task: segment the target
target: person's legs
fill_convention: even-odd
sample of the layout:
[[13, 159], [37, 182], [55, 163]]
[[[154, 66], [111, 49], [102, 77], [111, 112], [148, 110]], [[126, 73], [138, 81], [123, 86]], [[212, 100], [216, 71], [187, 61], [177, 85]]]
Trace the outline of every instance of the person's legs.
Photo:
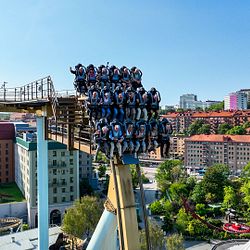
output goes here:
[[116, 148], [117, 146], [119, 156], [122, 157], [122, 147], [120, 142], [117, 142], [116, 144]]
[[114, 142], [111, 142], [110, 155], [111, 160], [113, 158], [114, 150]]
[[139, 121], [141, 116], [141, 108], [137, 108], [137, 112], [136, 119], [137, 120]]
[[123, 145], [123, 153], [127, 150], [128, 144], [126, 140], [124, 140]]

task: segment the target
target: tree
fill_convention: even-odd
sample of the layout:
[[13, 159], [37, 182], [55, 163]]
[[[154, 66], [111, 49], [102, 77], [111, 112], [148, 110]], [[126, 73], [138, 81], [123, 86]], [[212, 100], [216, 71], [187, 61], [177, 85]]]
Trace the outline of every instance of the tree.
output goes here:
[[183, 183], [176, 182], [176, 183], [171, 184], [171, 186], [169, 188], [170, 193], [173, 200], [177, 201], [181, 201], [182, 196], [183, 197], [187, 197], [188, 194], [187, 185]]
[[[136, 170], [136, 166], [134, 165], [130, 165], [131, 172], [132, 178], [132, 183], [134, 190], [137, 186], [138, 188], [139, 182], [139, 178]], [[149, 181], [149, 180], [145, 175], [141, 169], [141, 178], [143, 183], [148, 183]]]
[[250, 128], [250, 121], [246, 121], [243, 125], [244, 130], [245, 129]]
[[103, 210], [103, 205], [101, 201], [95, 197], [88, 196], [84, 196], [79, 201], [79, 199], [74, 202], [73, 206], [68, 209], [66, 214], [64, 216], [62, 226], [62, 230], [73, 237], [77, 237], [81, 239], [84, 239], [85, 237], [89, 238], [93, 232], [100, 218], [101, 214]]
[[186, 213], [184, 208], [181, 208], [178, 213], [177, 216], [176, 222], [176, 226], [179, 232], [184, 233], [186, 232], [189, 221], [193, 218], [188, 214]]
[[207, 124], [204, 124], [198, 129], [197, 134], [208, 134], [206, 135], [210, 134], [211, 125]]
[[184, 245], [184, 240], [182, 235], [180, 234], [173, 234], [169, 236], [168, 236], [166, 240], [167, 245], [167, 249], [170, 250], [185, 250]]
[[208, 108], [206, 108], [206, 111], [217, 111], [224, 110], [224, 101], [221, 101], [223, 102], [213, 104]]
[[99, 165], [98, 170], [98, 174], [100, 178], [104, 177], [106, 173], [107, 168], [106, 167], [105, 165]]
[[217, 130], [218, 134], [226, 134], [231, 128], [232, 130], [232, 125], [231, 125], [227, 123], [222, 123], [224, 124], [220, 124], [218, 127], [218, 132]]
[[191, 197], [194, 202], [199, 203], [204, 203], [205, 201], [205, 199], [206, 193], [202, 182], [200, 182], [196, 184], [192, 192], [192, 196]]
[[[164, 233], [162, 229], [155, 223], [149, 221], [149, 233], [150, 237], [151, 247], [150, 249], [158, 250], [162, 250], [165, 245]], [[141, 250], [146, 250], [146, 237], [145, 230], [141, 230], [140, 232], [140, 236]]]
[[186, 177], [186, 173], [184, 167], [183, 169], [182, 162], [179, 160], [168, 160], [161, 164], [160, 165], [156, 171], [156, 175], [155, 176], [157, 183], [158, 186], [163, 193], [165, 193], [168, 188], [169, 188], [171, 184], [175, 182], [179, 182], [183, 181]]
[[237, 198], [235, 190], [234, 191], [233, 187], [229, 186], [225, 186], [224, 189], [224, 198], [222, 206], [226, 208], [232, 208], [236, 206], [237, 202]]
[[249, 209], [250, 207], [250, 181], [248, 180], [249, 181], [245, 181], [240, 190], [241, 190], [241, 191], [244, 195], [243, 200], [248, 206]]
[[151, 203], [149, 207], [152, 213], [152, 214], [157, 215], [163, 214], [164, 210], [164, 206], [161, 201], [157, 200], [155, 201], [152, 203]]
[[188, 132], [191, 136], [192, 135], [198, 134], [199, 129], [204, 125], [204, 121], [200, 119], [196, 120], [188, 127]]
[[224, 200], [223, 199], [224, 194], [223, 189], [228, 183], [228, 177], [230, 172], [228, 166], [221, 164], [215, 164], [207, 169], [207, 170], [202, 181], [202, 184], [204, 188], [204, 190], [206, 194], [211, 193], [215, 198], [214, 202], [220, 201]]
[[236, 126], [234, 127], [226, 132], [228, 133], [226, 134], [233, 135], [242, 135], [246, 134], [246, 130], [242, 127], [244, 126]]
[[93, 189], [89, 183], [89, 180], [85, 178], [86, 179], [81, 180], [79, 184], [80, 188], [80, 197], [84, 196], [85, 195], [89, 195], [93, 194]]

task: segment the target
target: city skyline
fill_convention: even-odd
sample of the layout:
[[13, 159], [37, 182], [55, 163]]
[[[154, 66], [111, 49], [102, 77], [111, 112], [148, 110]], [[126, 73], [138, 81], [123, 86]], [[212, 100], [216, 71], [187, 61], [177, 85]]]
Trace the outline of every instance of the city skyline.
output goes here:
[[249, 1], [241, 1], [236, 3], [232, 0], [219, 2], [214, 0], [198, 2], [193, 0], [187, 2], [179, 1], [159, 1], [155, 2], [127, 1], [118, 4], [112, 0], [107, 2], [89, 1], [76, 1], [73, 5], [69, 2], [50, 1], [22, 2], [16, 0], [12, 3], [5, 2], [0, 5], [4, 11], [1, 16], [0, 26], [3, 38], [0, 42], [0, 51], [2, 60], [0, 60], [0, 83], [7, 82], [7, 87], [16, 87], [48, 75], [51, 75], [57, 89], [73, 89], [73, 78], [68, 69], [80, 62], [84, 64], [94, 63], [96, 65], [104, 64], [108, 61], [118, 66], [126, 65], [130, 67], [136, 65], [143, 70], [143, 82], [147, 90], [154, 85], [158, 88], [162, 96], [162, 105], [177, 103], [181, 94], [190, 92], [198, 95], [201, 100], [211, 99], [222, 100], [226, 94], [231, 92], [236, 88], [248, 88], [250, 76], [249, 69], [250, 62], [249, 51], [250, 32], [249, 28], [250, 14], [249, 16], [250, 5]]

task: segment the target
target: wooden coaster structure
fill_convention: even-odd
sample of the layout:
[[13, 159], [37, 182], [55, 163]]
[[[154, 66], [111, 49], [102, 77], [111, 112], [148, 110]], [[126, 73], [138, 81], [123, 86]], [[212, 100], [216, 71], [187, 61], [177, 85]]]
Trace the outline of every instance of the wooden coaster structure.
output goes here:
[[[47, 141], [51, 139], [67, 145], [68, 150], [80, 150], [93, 155], [92, 147], [91, 130], [89, 125], [89, 119], [82, 104], [83, 100], [75, 94], [69, 95], [68, 93], [56, 92], [51, 77], [49, 76], [20, 87], [14, 88], [5, 88], [0, 89], [0, 112], [16, 112], [35, 113], [37, 116], [37, 156], [38, 199], [38, 248], [41, 250], [48, 249], [48, 156]], [[147, 238], [147, 248], [150, 249], [149, 235], [148, 230], [143, 188], [140, 176], [141, 176], [138, 159], [132, 159], [128, 157], [124, 157], [123, 163], [118, 163], [116, 159], [110, 161], [112, 171], [109, 186], [108, 198], [105, 207], [104, 216], [109, 217], [111, 213], [117, 222], [113, 223], [113, 229], [118, 224], [119, 240], [120, 250], [135, 250], [140, 249], [139, 242], [139, 236], [135, 202], [133, 191], [131, 174], [129, 164], [136, 164], [139, 178], [144, 220]], [[88, 249], [105, 249], [110, 250], [111, 240], [115, 250], [117, 247], [116, 228], [113, 237], [107, 235], [107, 248], [104, 247], [105, 240], [102, 235], [106, 232], [94, 234], [92, 242], [97, 243], [99, 242], [100, 248], [88, 246]], [[104, 224], [103, 215], [99, 223]], [[113, 212], [109, 212], [111, 207], [113, 208]]]

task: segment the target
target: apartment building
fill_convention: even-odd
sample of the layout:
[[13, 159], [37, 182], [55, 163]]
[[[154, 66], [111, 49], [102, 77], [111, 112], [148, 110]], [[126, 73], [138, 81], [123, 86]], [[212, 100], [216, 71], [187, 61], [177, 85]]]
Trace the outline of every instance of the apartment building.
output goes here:
[[245, 122], [250, 121], [250, 110], [241, 110], [237, 111], [220, 111], [200, 112], [190, 111], [186, 112], [182, 112], [178, 113], [178, 112], [169, 113], [165, 115], [162, 116], [166, 118], [172, 123], [174, 133], [181, 133], [185, 132], [192, 123], [196, 120], [203, 120], [205, 123], [210, 125], [212, 134], [216, 132], [220, 124], [227, 123], [233, 126], [236, 126], [243, 125]]
[[185, 140], [185, 146], [184, 163], [186, 167], [191, 169], [208, 167], [218, 163], [228, 165], [230, 169], [232, 174], [239, 174], [246, 164], [250, 163], [250, 136], [246, 135], [195, 135]]
[[170, 145], [169, 154], [170, 158], [179, 159], [184, 159], [185, 145], [185, 140], [190, 137], [179, 135], [175, 136], [171, 136], [170, 139]]
[[0, 122], [0, 183], [7, 183], [14, 182], [15, 180], [15, 176], [14, 171], [15, 173], [14, 166], [14, 150], [15, 130], [14, 125], [10, 123]]
[[[50, 224], [60, 224], [62, 220], [63, 215], [68, 207], [72, 206], [74, 200], [79, 198], [79, 155], [78, 151], [68, 151], [66, 145], [53, 141], [48, 141], [48, 157], [49, 179], [49, 202]], [[32, 228], [37, 226], [37, 151], [36, 134], [34, 133], [28, 135], [24, 133], [22, 138], [18, 137], [16, 138], [15, 151], [15, 180], [17, 184], [27, 201], [28, 213], [28, 223]]]

